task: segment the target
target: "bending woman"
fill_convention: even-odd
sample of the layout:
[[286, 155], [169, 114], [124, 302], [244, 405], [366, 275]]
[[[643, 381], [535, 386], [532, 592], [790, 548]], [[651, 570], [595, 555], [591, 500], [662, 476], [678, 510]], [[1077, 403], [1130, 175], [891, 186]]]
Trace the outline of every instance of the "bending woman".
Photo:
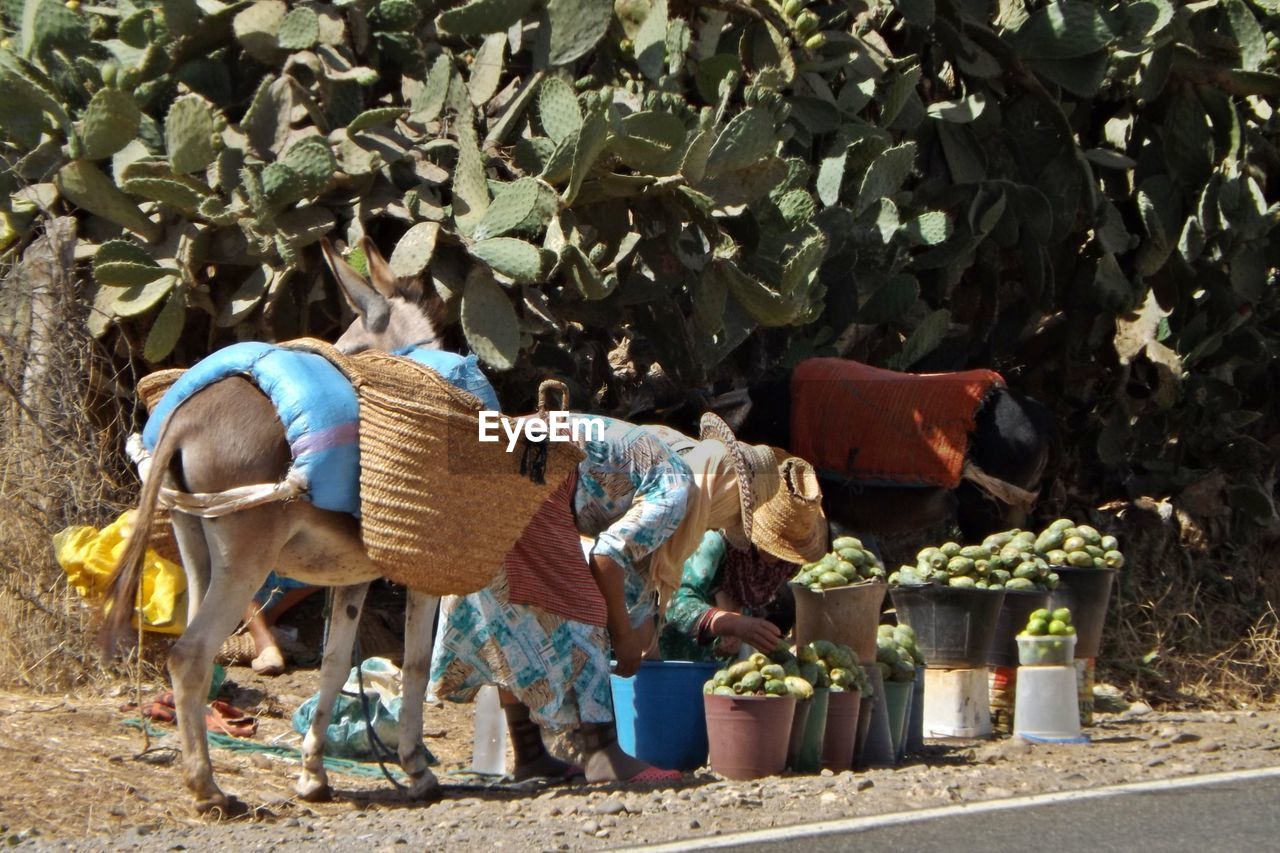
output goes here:
[[[568, 731], [585, 758], [583, 771], [589, 781], [660, 781], [680, 777], [678, 772], [660, 771], [625, 754], [618, 745], [611, 700], [609, 654], [611, 645], [619, 675], [634, 675], [653, 636], [655, 617], [679, 583], [682, 566], [708, 529], [719, 528], [746, 546], [756, 505], [772, 496], [779, 484], [778, 466], [770, 448], [739, 445], [721, 419], [707, 415], [699, 442], [684, 439], [681, 453], [646, 428], [603, 417], [604, 438], [580, 443], [586, 455], [569, 484], [536, 517], [490, 586], [474, 594], [443, 599], [431, 671], [430, 695], [455, 701], [471, 701], [481, 685], [499, 685], [515, 755], [514, 778], [567, 775], [577, 770], [546, 752], [540, 727]], [[579, 535], [594, 539], [588, 566], [583, 566]], [[581, 583], [565, 586], [565, 576], [581, 577]], [[574, 575], [572, 552], [577, 553], [578, 574]]]

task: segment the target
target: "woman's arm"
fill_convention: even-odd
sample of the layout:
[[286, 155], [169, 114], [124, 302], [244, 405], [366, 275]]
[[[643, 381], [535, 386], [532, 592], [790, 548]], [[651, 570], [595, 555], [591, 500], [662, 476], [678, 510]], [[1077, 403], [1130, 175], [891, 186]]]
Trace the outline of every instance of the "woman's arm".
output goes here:
[[644, 649], [631, 624], [624, 592], [625, 580], [623, 568], [605, 554], [593, 554], [591, 562], [592, 575], [606, 602], [607, 616], [607, 625], [617, 664], [616, 669], [617, 674], [625, 677], [633, 675], [638, 670]]
[[714, 587], [725, 552], [725, 541], [718, 531], [707, 531], [699, 547], [685, 562], [680, 585], [674, 593], [666, 614], [667, 624], [697, 642], [705, 642], [709, 639], [701, 629], [705, 626], [705, 616], [713, 608], [715, 599]]

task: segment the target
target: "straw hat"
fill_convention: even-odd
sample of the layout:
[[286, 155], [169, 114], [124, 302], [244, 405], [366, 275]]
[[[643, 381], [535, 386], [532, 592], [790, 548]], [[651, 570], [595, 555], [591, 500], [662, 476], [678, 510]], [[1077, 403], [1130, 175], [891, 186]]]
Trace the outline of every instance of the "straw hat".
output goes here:
[[773, 496], [759, 505], [754, 512], [752, 543], [773, 557], [793, 563], [802, 564], [820, 559], [827, 549], [828, 527], [822, 507], [822, 495], [817, 472], [809, 462], [775, 447], [773, 452], [782, 485]]
[[743, 537], [740, 541], [736, 534], [726, 531], [725, 535], [735, 547], [744, 548], [752, 538], [756, 508], [773, 497], [778, 492], [780, 485], [780, 474], [778, 464], [772, 449], [765, 445], [748, 445], [738, 442], [728, 424], [718, 416], [708, 412], [702, 416], [700, 424], [700, 440], [719, 440], [726, 445], [736, 472], [742, 512]]

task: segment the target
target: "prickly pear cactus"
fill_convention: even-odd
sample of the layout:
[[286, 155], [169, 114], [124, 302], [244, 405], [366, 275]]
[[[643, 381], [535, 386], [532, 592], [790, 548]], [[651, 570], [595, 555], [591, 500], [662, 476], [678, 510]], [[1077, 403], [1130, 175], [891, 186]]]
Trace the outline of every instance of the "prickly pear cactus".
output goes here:
[[444, 299], [454, 329], [491, 369], [513, 411], [529, 407], [531, 378], [554, 370], [593, 394], [591, 406], [630, 416], [680, 400], [689, 389], [752, 378], [745, 365], [788, 364], [810, 355], [842, 355], [900, 369], [943, 370], [979, 363], [1007, 366], [1027, 390], [1059, 399], [1096, 486], [1174, 490], [1221, 470], [1235, 515], [1263, 524], [1274, 518], [1274, 402], [1268, 388], [1277, 309], [1276, 107], [1280, 105], [1276, 4], [1257, 0], [944, 4], [923, 0], [766, 0], [713, 4], [649, 0], [372, 0], [334, 4], [256, 0], [235, 4], [172, 2], [101, 7], [44, 0], [5, 0], [0, 66], [0, 145], [8, 170], [0, 183], [0, 252], [20, 249], [51, 203], [77, 209], [90, 258], [97, 333], [143, 341], [147, 361], [191, 360], [224, 340], [336, 332], [342, 303], [321, 276], [316, 243], [325, 235], [348, 245], [367, 232], [391, 255], [392, 270]]

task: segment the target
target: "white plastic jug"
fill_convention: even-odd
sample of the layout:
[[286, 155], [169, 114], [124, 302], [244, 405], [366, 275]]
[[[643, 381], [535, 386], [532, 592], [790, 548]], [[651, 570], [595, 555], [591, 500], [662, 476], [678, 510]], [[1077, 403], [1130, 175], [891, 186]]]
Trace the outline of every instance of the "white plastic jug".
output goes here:
[[479, 689], [474, 703], [475, 711], [474, 721], [475, 725], [472, 771], [481, 774], [500, 776], [506, 773], [507, 725], [497, 686], [487, 685]]

